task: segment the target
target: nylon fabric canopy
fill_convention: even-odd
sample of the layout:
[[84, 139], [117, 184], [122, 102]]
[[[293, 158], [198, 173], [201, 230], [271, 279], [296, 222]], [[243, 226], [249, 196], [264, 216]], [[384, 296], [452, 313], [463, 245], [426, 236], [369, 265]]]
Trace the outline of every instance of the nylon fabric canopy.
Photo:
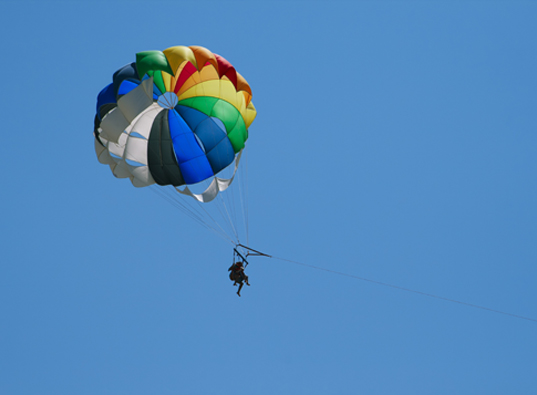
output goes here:
[[[113, 74], [112, 81], [98, 94], [94, 128], [95, 148], [100, 163], [109, 165], [114, 175], [119, 178], [129, 178], [135, 187], [144, 187], [154, 184], [178, 187], [196, 184], [206, 180], [213, 179], [209, 188], [202, 194], [193, 194], [187, 186], [178, 192], [190, 195], [200, 202], [212, 201], [218, 193], [230, 185], [238, 166], [238, 160], [248, 138], [248, 129], [257, 114], [252, 101], [252, 92], [247, 82], [226, 59], [200, 46], [175, 46], [162, 51], [147, 51], [136, 54], [136, 61], [123, 66]], [[230, 165], [236, 161], [233, 176], [227, 180], [215, 176]]]

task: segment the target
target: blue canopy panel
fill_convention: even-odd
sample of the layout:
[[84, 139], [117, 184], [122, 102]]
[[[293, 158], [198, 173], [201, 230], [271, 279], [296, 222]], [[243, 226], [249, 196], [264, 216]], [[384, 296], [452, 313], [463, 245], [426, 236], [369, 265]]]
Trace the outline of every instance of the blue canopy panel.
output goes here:
[[101, 91], [98, 95], [97, 99], [96, 110], [97, 114], [99, 114], [99, 110], [102, 105], [110, 103], [117, 103], [114, 92], [113, 85], [114, 84], [109, 84], [103, 89]]
[[175, 109], [181, 116], [188, 125], [192, 131], [196, 131], [195, 130], [199, 123], [203, 121], [209, 117], [202, 112], [192, 108], [181, 105], [176, 105]]
[[227, 136], [224, 125], [219, 119], [210, 117], [199, 111], [186, 106], [178, 105], [176, 109], [186, 123], [199, 139], [202, 144], [213, 173], [216, 174], [233, 162], [235, 155], [232, 145]]
[[113, 78], [114, 94], [117, 96], [119, 93], [119, 89], [123, 81], [128, 80], [132, 81], [136, 81], [140, 84], [140, 80], [137, 72], [136, 65], [134, 62], [124, 66], [118, 70], [114, 73]]
[[235, 153], [230, 141], [227, 136], [226, 132], [219, 125], [214, 119], [209, 117], [198, 125], [194, 132], [202, 142], [205, 148], [207, 158], [215, 175], [216, 174], [232, 163], [235, 157]]
[[153, 84], [153, 97], [156, 101], [157, 100], [159, 99], [157, 98], [163, 94], [157, 86], [156, 84]]
[[202, 181], [215, 175], [205, 154], [196, 137], [188, 125], [175, 110], [169, 110], [168, 117], [169, 128], [177, 161], [186, 184], [194, 184]]
[[124, 80], [119, 87], [117, 95], [118, 97], [122, 95], [124, 95], [128, 93], [140, 85], [140, 81], [126, 80]]

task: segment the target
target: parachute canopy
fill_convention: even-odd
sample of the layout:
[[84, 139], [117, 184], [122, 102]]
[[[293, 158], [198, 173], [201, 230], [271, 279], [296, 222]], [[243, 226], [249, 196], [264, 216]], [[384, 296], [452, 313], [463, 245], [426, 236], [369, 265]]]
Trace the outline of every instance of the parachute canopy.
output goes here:
[[199, 183], [212, 178], [211, 184], [202, 195], [194, 195], [187, 187], [178, 191], [192, 196], [201, 202], [209, 201], [230, 184], [232, 179], [225, 180], [215, 176], [234, 162], [236, 171], [241, 152], [248, 137], [248, 129], [257, 114], [252, 101], [252, 92], [247, 82], [226, 59], [200, 46], [175, 46], [162, 51], [149, 51], [137, 53], [135, 62], [126, 65], [115, 72], [111, 82], [98, 94], [94, 130], [96, 152], [100, 162], [109, 165], [114, 175], [119, 178], [129, 178], [135, 187], [144, 187], [154, 184], [178, 187]]

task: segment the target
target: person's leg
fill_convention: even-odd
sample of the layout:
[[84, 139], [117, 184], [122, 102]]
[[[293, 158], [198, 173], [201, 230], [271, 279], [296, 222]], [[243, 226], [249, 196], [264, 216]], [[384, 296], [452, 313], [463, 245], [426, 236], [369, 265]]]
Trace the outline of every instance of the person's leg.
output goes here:
[[233, 286], [236, 286], [239, 282], [240, 279], [239, 278], [235, 272], [231, 272], [230, 275], [230, 277], [234, 282]]

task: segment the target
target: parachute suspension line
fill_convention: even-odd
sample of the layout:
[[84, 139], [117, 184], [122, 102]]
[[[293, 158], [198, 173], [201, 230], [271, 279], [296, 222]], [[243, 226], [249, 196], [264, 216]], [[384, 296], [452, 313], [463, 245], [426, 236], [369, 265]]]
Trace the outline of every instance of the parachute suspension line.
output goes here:
[[157, 191], [162, 191], [168, 198], [174, 202], [176, 207], [179, 208], [186, 213], [191, 215], [195, 219], [199, 222], [207, 226], [207, 227], [211, 227], [208, 222], [204, 220], [203, 216], [197, 211], [195, 206], [189, 205], [186, 200], [182, 199], [177, 196], [175, 192], [167, 188], [156, 188]]
[[247, 184], [248, 178], [247, 180], [248, 173], [247, 175], [248, 163], [248, 150], [245, 149], [245, 158], [243, 162], [243, 167], [244, 171], [239, 174], [239, 191], [240, 201], [242, 212], [246, 237], [246, 244], [249, 244], [248, 214], [248, 208], [247, 204], [248, 200], [247, 191]]
[[395, 285], [362, 277], [328, 269], [296, 261], [274, 256], [264, 255], [272, 258], [311, 268], [328, 272], [335, 274], [352, 278], [371, 283], [404, 291], [442, 300], [462, 305], [495, 313], [509, 316], [530, 321], [537, 322], [537, 319], [527, 317], [494, 309], [483, 306], [444, 297]]
[[[221, 193], [219, 193], [212, 203], [212, 207], [219, 213], [222, 223], [228, 230], [224, 232], [230, 235], [235, 235], [236, 238], [236, 232], [234, 232], [233, 226], [229, 221], [224, 212], [223, 208], [225, 205], [222, 200]], [[203, 203], [199, 203], [200, 206], [209, 217], [216, 223], [221, 229], [222, 227], [203, 206]]]
[[[198, 205], [213, 222], [215, 224], [225, 233], [228, 239], [229, 240], [233, 241], [233, 240], [229, 235], [228, 236], [229, 232], [226, 232], [222, 227], [214, 218], [209, 212], [209, 211], [205, 209], [204, 204], [205, 203], [198, 202]], [[218, 204], [216, 205], [215, 205], [222, 216], [221, 207], [220, 208]], [[217, 194], [220, 195], [220, 194], [221, 193]]]
[[[204, 212], [207, 217], [227, 235], [230, 240], [234, 240], [230, 237], [233, 233], [223, 214], [221, 206], [217, 199], [213, 200], [210, 204], [214, 211], [216, 210], [220, 213], [220, 217], [223, 219], [221, 223], [212, 215], [210, 211], [205, 208], [205, 203], [194, 200], [187, 199], [191, 204], [196, 205]], [[208, 189], [213, 179], [208, 179], [201, 182], [204, 190]], [[222, 228], [223, 225], [226, 229]], [[217, 196], [221, 194], [219, 193]]]
[[236, 231], [238, 236], [239, 237], [241, 233], [239, 228], [238, 215], [238, 210], [235, 203], [237, 198], [236, 188], [230, 188], [230, 194], [224, 194], [224, 199], [227, 200], [228, 207], [229, 207], [232, 218], [233, 224], [235, 224]]
[[239, 179], [237, 180], [238, 186], [238, 192], [237, 190], [238, 197], [235, 201], [239, 202], [237, 203], [240, 207], [237, 208], [238, 214], [241, 218], [242, 220], [240, 224], [239, 221], [236, 222], [238, 227], [240, 225], [243, 229], [242, 235], [246, 236], [247, 239], [246, 228], [244, 209], [244, 204], [242, 184], [242, 175], [239, 175]]
[[[166, 200], [176, 208], [181, 210], [181, 211], [207, 229], [211, 231], [224, 240], [229, 243], [233, 244], [233, 240], [222, 229], [218, 230], [216, 227], [212, 226], [208, 223], [203, 218], [194, 208], [187, 205], [179, 198], [168, 190], [166, 189], [162, 190], [162, 188], [152, 188], [153, 192], [154, 192]], [[219, 225], [216, 223], [217, 227]]]
[[166, 188], [153, 186], [149, 188], [151, 190], [176, 208], [180, 210], [189, 217], [227, 242], [234, 245], [233, 241], [217, 222], [207, 213], [208, 216], [217, 227], [213, 226], [203, 219], [203, 217], [200, 213], [196, 211], [194, 207], [185, 203], [185, 199], [181, 199], [181, 197], [177, 195], [177, 192], [173, 192]]
[[173, 198], [170, 194], [166, 193], [167, 191], [160, 188], [155, 188], [150, 188], [153, 192], [169, 202], [171, 204], [182, 211], [188, 216], [193, 219], [206, 226], [207, 228], [207, 225], [199, 215], [199, 214], [185, 206], [178, 201]]
[[224, 219], [228, 224], [231, 231], [235, 236], [236, 240], [240, 239], [239, 238], [239, 234], [236, 228], [236, 219], [234, 207], [234, 189], [236, 189], [232, 187], [227, 189], [226, 189], [225, 193], [219, 193], [217, 197], [219, 204], [223, 207], [222, 215]]
[[[228, 202], [230, 202], [230, 210], [233, 217], [233, 222], [235, 225], [239, 237], [242, 237], [246, 232], [246, 226], [242, 223], [245, 219], [244, 214], [244, 203], [242, 193], [241, 183], [244, 178], [243, 169], [245, 165], [239, 164], [240, 169], [236, 173], [235, 177], [236, 177], [235, 183], [238, 183], [238, 187], [230, 188], [231, 195], [227, 195]], [[241, 153], [241, 157], [244, 157], [248, 152], [246, 143]], [[239, 228], [243, 227], [243, 229]]]
[[249, 176], [248, 170], [249, 168], [249, 157], [248, 152], [246, 152], [245, 181], [245, 200], [246, 216], [245, 214], [246, 220], [246, 224], [247, 244], [249, 244], [249, 191], [249, 182], [248, 184]]
[[235, 227], [231, 218], [229, 214], [229, 212], [224, 200], [221, 195], [222, 194], [218, 194], [217, 198], [219, 198], [225, 210], [227, 217], [228, 222], [237, 240], [237, 242], [239, 241], [239, 237]]

